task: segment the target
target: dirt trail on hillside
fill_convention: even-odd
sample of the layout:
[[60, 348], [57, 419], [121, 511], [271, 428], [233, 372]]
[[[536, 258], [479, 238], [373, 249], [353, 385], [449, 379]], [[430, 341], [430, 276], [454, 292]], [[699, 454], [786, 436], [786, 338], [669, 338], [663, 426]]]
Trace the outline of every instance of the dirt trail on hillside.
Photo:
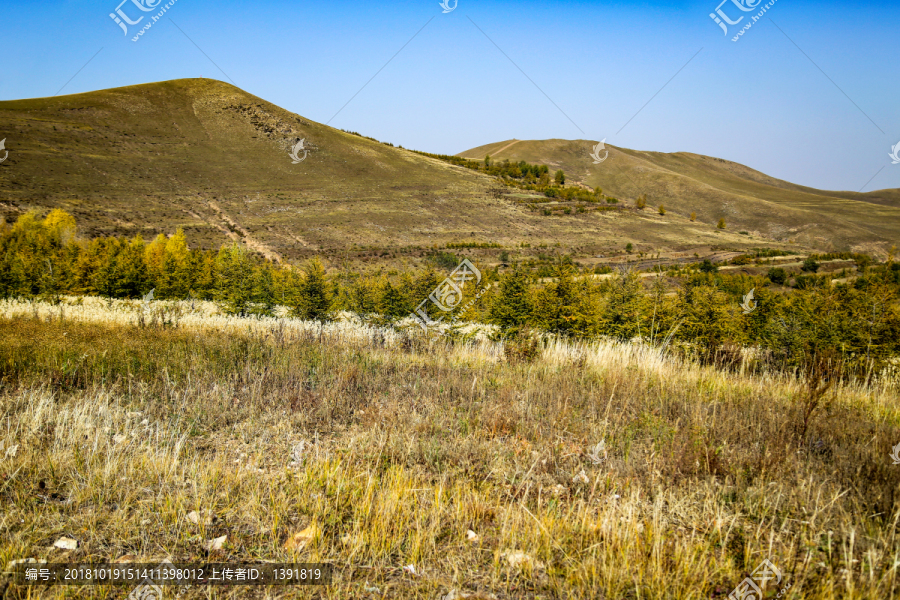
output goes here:
[[[509, 144], [498, 150], [494, 153], [495, 156], [506, 150], [512, 146], [520, 142], [522, 140], [515, 140]], [[468, 158], [471, 160], [480, 160], [484, 157], [476, 157], [474, 158]]]

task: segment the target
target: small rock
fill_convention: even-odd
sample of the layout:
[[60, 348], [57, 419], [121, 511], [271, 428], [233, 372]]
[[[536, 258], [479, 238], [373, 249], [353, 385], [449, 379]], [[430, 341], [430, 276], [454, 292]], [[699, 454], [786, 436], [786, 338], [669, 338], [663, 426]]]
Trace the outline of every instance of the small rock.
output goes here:
[[124, 564], [131, 563], [137, 561], [137, 557], [132, 554], [126, 554], [114, 560], [114, 564]]
[[473, 530], [469, 529], [467, 532], [467, 538], [470, 542], [474, 542], [478, 541], [479, 537]]
[[418, 576], [421, 574], [419, 573], [418, 573], [414, 564], [410, 564], [403, 567], [402, 570], [414, 576]]
[[216, 520], [211, 510], [203, 509], [200, 511], [192, 511], [185, 516], [187, 520], [196, 525], [210, 525]]
[[318, 527], [315, 523], [311, 523], [308, 527], [288, 538], [283, 547], [285, 550], [297, 552], [301, 551], [315, 538], [319, 531]]
[[113, 438], [113, 442], [116, 444], [120, 444], [126, 441], [127, 441], [128, 437], [125, 435], [120, 434], [116, 434]]
[[11, 458], [15, 457], [19, 448], [18, 444], [13, 446], [10, 446], [6, 451], [5, 456]]
[[60, 549], [69, 550], [74, 550], [78, 548], [78, 543], [76, 540], [66, 537], [61, 537], [55, 542], [54, 542], [53, 546]]
[[220, 550], [222, 549], [227, 539], [227, 535], [225, 535], [220, 537], [209, 540], [204, 543], [204, 548], [209, 552]]
[[506, 551], [500, 555], [505, 558], [508, 564], [513, 568], [521, 568], [525, 567], [541, 569], [544, 568], [544, 564], [536, 560], [531, 556], [521, 551]]
[[6, 567], [6, 571], [10, 571], [16, 566], [20, 564], [46, 564], [46, 560], [40, 560], [32, 558], [28, 558], [26, 559], [17, 559], [12, 561], [8, 563]]

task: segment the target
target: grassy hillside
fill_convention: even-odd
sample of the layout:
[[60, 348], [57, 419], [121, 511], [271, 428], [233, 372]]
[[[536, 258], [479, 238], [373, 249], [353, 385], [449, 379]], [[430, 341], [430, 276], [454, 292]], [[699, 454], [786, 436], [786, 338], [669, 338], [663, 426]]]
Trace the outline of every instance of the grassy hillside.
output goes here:
[[465, 151], [456, 156], [480, 160], [489, 154], [493, 159], [545, 164], [565, 171], [568, 178], [593, 187], [599, 186], [609, 195], [626, 198], [635, 198], [642, 193], [647, 195], [648, 210], [663, 204], [669, 212], [685, 217], [696, 211], [698, 222], [714, 225], [723, 217], [730, 228], [781, 241], [794, 241], [811, 247], [871, 252], [878, 254], [900, 241], [900, 190], [884, 190], [870, 193], [830, 192], [804, 187], [773, 178], [737, 163], [694, 154], [645, 152], [606, 146], [610, 157], [596, 165], [589, 155], [595, 142], [584, 140], [507, 140]]
[[[148, 84], [60, 97], [0, 102], [0, 130], [6, 138], [10, 158], [0, 165], [0, 211], [9, 221], [30, 209], [62, 208], [76, 216], [82, 236], [172, 233], [182, 226], [193, 243], [212, 248], [228, 238], [239, 239], [270, 257], [294, 259], [320, 254], [334, 260], [391, 262], [419, 260], [425, 248], [455, 242], [496, 243], [508, 248], [559, 244], [560, 251], [586, 257], [621, 249], [629, 241], [644, 251], [688, 250], [704, 255], [715, 249], [769, 246], [772, 240], [737, 235], [736, 227], [722, 232], [709, 225], [709, 216], [695, 225], [679, 214], [596, 213], [544, 216], [524, 208], [514, 196], [492, 197], [487, 192], [498, 185], [494, 178], [313, 122], [229, 85], [207, 78]], [[287, 149], [302, 138], [310, 149], [307, 160], [293, 165]]]

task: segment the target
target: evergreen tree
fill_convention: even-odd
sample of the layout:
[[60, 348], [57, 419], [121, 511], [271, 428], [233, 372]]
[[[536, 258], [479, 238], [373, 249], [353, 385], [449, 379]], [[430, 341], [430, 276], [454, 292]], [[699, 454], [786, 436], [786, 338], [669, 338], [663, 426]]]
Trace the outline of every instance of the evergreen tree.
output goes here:
[[152, 288], [149, 284], [148, 275], [145, 259], [145, 243], [139, 234], [129, 243], [123, 246], [117, 256], [115, 293], [117, 297], [134, 299], [143, 297]]
[[175, 299], [188, 297], [192, 286], [192, 263], [185, 236], [183, 231], [180, 227], [177, 232], [165, 241], [164, 249], [156, 280], [156, 295], [161, 299]]
[[159, 288], [161, 281], [165, 259], [167, 238], [161, 233], [145, 247], [145, 262], [147, 269], [148, 278], [153, 288]]
[[687, 285], [682, 291], [680, 297], [680, 312], [683, 316], [681, 326], [678, 332], [680, 338], [693, 342], [701, 360], [706, 363], [713, 362], [726, 341], [734, 342], [740, 340], [738, 306], [728, 295], [714, 285]]
[[252, 265], [247, 250], [237, 242], [222, 246], [216, 260], [216, 269], [217, 275], [215, 297], [222, 307], [228, 314], [244, 316], [250, 314], [253, 298], [254, 286]]
[[265, 265], [254, 266], [252, 273], [251, 304], [249, 308], [249, 313], [256, 316], [273, 316], [275, 304], [273, 269]]
[[77, 226], [75, 218], [68, 213], [60, 209], [52, 209], [44, 219], [43, 224], [50, 234], [57, 247], [61, 247], [65, 246], [74, 240], [76, 232]]
[[324, 320], [327, 316], [331, 309], [331, 288], [326, 279], [324, 267], [318, 259], [312, 259], [304, 268], [304, 276], [300, 284], [296, 300], [292, 309], [292, 315], [300, 318], [314, 320]]
[[644, 315], [647, 304], [647, 299], [642, 286], [639, 274], [633, 271], [617, 272], [603, 288], [606, 293], [607, 299], [602, 311], [601, 324], [603, 333], [622, 340], [628, 340], [641, 335], [649, 335], [648, 327], [644, 324]]
[[205, 300], [210, 300], [214, 299], [216, 288], [217, 277], [216, 268], [216, 254], [212, 251], [206, 251], [194, 250], [192, 254], [193, 285], [192, 292], [196, 297]]
[[554, 179], [556, 184], [561, 186], [565, 184], [565, 174], [563, 170], [557, 170]]
[[400, 290], [389, 281], [385, 279], [380, 287], [378, 303], [379, 313], [388, 317], [395, 318], [400, 318], [408, 316], [412, 311], [414, 307], [410, 307], [406, 299]]
[[532, 303], [527, 273], [517, 266], [505, 274], [501, 279], [498, 293], [490, 307], [490, 317], [492, 322], [500, 326], [503, 331], [515, 330], [526, 325], [531, 318], [532, 308]]
[[540, 327], [550, 332], [577, 337], [585, 337], [591, 334], [596, 328], [595, 314], [589, 298], [582, 286], [573, 280], [572, 266], [561, 264], [556, 267], [557, 281], [546, 286], [537, 294], [532, 311], [532, 320]]

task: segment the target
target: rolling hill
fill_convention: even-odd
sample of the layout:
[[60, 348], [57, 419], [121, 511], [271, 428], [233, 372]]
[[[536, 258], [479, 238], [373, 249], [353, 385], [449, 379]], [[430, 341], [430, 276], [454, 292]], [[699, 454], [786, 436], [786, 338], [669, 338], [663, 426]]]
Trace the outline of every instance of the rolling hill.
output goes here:
[[582, 140], [506, 140], [465, 151], [456, 156], [481, 160], [488, 154], [495, 160], [526, 161], [564, 170], [568, 179], [595, 188], [599, 186], [609, 196], [630, 198], [646, 193], [648, 208], [663, 204], [669, 212], [684, 216], [696, 213], [698, 222], [714, 224], [724, 217], [730, 228], [744, 230], [752, 234], [778, 241], [795, 241], [803, 246], [880, 253], [900, 240], [900, 189], [863, 193], [822, 191], [776, 179], [742, 165], [721, 159], [683, 152], [671, 153], [646, 152], [606, 146], [609, 156], [598, 165], [589, 155], [597, 142]]
[[[230, 237], [273, 259], [300, 259], [316, 254], [335, 260], [397, 264], [417, 261], [431, 248], [459, 242], [499, 245], [525, 257], [545, 246], [580, 258], [621, 251], [629, 241], [641, 252], [700, 253], [776, 245], [794, 250], [844, 248], [883, 250], [900, 229], [898, 191], [853, 196], [825, 193], [773, 180], [741, 166], [705, 157], [648, 153], [612, 148], [610, 160], [594, 169], [585, 151], [591, 143], [562, 141], [501, 143], [462, 153], [470, 157], [499, 149], [498, 156], [546, 163], [566, 170], [570, 178], [602, 187], [626, 202], [644, 191], [670, 208], [668, 215], [632, 210], [544, 215], [523, 205], [522, 194], [491, 195], [498, 181], [468, 169], [306, 119], [221, 81], [191, 78], [66, 96], [0, 102], [0, 139], [5, 138], [9, 156], [0, 166], [0, 215], [8, 221], [31, 209], [63, 208], [76, 216], [82, 236], [141, 234], [147, 238], [183, 227], [190, 243], [214, 248]], [[297, 164], [288, 152], [302, 139], [309, 154]], [[717, 230], [713, 223], [722, 214], [729, 220], [728, 230]], [[689, 222], [688, 210], [697, 210], [698, 222]], [[480, 253], [495, 260], [499, 249]]]

